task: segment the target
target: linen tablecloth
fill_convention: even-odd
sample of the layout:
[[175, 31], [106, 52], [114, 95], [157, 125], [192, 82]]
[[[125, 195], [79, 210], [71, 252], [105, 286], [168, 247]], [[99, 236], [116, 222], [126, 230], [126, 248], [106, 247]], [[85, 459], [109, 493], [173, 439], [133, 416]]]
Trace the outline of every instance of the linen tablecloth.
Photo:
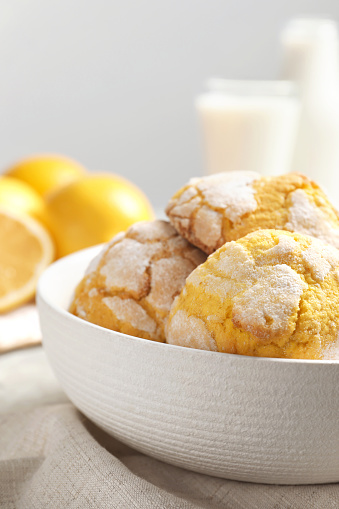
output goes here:
[[19, 308], [4, 314], [0, 314], [0, 354], [17, 349], [37, 345], [41, 343], [41, 334], [37, 309], [33, 301]]
[[98, 508], [136, 509], [165, 508], [190, 509], [197, 508], [262, 509], [283, 508], [324, 509], [337, 508], [339, 499], [339, 485], [290, 487], [259, 485], [213, 478], [174, 467], [148, 457], [120, 443], [102, 432], [85, 418], [70, 404], [40, 407], [24, 412], [3, 415], [0, 419], [0, 478], [1, 508], [33, 509]]
[[200, 508], [255, 509], [333, 509], [339, 507], [339, 484], [311, 486], [285, 486], [261, 485], [232, 481], [206, 476], [169, 465], [146, 456], [124, 445], [97, 428], [72, 405], [62, 391], [49, 366], [43, 350], [39, 347], [10, 353], [0, 356], [0, 509], [67, 509], [134, 508], [141, 509], [166, 508], [187, 509]]

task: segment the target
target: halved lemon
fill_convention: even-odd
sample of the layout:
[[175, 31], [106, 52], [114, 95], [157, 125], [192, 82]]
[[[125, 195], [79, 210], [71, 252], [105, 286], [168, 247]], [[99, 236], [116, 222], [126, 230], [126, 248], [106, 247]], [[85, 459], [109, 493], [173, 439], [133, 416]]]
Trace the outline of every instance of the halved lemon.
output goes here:
[[43, 271], [52, 261], [54, 257], [54, 246], [50, 235], [47, 230], [34, 219], [13, 214], [5, 209], [0, 209], [0, 312], [4, 312], [16, 307], [30, 300], [34, 295], [38, 278]]

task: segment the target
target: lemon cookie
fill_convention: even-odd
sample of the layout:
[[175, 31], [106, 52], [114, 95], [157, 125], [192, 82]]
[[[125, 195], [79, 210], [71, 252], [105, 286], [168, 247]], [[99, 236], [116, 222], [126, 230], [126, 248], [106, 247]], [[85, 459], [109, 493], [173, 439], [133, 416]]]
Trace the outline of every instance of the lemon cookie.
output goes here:
[[164, 327], [173, 300], [180, 292], [188, 275], [201, 263], [205, 261], [206, 255], [183, 239], [167, 221], [137, 222], [125, 233], [118, 234], [91, 263], [83, 279], [77, 287], [70, 311], [79, 317], [101, 326], [128, 334], [158, 341], [164, 341]]
[[200, 178], [194, 178], [174, 195], [166, 208], [166, 212], [172, 224], [182, 236], [207, 253], [212, 253], [226, 242], [239, 239], [249, 233], [261, 229], [279, 229], [311, 235], [331, 244], [339, 249], [339, 215], [318, 185], [301, 174], [292, 173], [280, 176], [264, 177], [252, 172], [227, 172]]
[[188, 277], [182, 292], [173, 303], [166, 331], [168, 343], [195, 348], [252, 356], [316, 359], [333, 356], [339, 331], [339, 250], [317, 239], [300, 234], [274, 230], [258, 230], [238, 240], [227, 243], [214, 253]]

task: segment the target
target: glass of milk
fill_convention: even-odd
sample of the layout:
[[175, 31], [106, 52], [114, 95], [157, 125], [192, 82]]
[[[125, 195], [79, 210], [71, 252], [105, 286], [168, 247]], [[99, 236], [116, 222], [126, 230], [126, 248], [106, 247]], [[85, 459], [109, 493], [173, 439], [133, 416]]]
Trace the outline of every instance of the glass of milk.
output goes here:
[[288, 81], [273, 81], [227, 80], [215, 78], [207, 82], [208, 90], [196, 99], [196, 105], [202, 124], [206, 163], [206, 172], [209, 174], [226, 171], [254, 171], [264, 175], [275, 175], [289, 172], [297, 133], [299, 114], [299, 101], [296, 95], [295, 83]]

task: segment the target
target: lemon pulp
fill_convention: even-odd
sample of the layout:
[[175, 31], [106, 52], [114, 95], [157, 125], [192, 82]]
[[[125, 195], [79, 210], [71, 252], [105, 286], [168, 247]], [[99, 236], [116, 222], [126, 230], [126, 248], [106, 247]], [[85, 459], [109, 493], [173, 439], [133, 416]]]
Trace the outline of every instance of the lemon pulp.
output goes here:
[[33, 219], [17, 216], [2, 208], [0, 215], [0, 313], [15, 307], [29, 300], [34, 296], [37, 281], [41, 273], [53, 259], [54, 255], [54, 247], [50, 236], [46, 229]]

